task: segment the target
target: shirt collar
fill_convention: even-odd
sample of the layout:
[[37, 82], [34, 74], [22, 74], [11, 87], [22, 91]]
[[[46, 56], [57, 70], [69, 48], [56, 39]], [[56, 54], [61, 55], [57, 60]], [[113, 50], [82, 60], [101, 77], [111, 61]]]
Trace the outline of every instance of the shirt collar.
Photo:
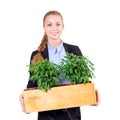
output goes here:
[[63, 41], [59, 46], [55, 47], [49, 46], [51, 45], [47, 44], [48, 45], [48, 49], [54, 53], [56, 53], [56, 51], [59, 52], [62, 50], [63, 46]]

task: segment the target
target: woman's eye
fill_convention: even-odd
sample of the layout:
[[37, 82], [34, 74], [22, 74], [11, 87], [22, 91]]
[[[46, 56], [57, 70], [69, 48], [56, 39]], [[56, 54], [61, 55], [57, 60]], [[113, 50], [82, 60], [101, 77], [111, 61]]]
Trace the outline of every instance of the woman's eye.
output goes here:
[[55, 25], [60, 26], [59, 22], [58, 24]]
[[51, 24], [46, 25], [49, 26], [51, 26]]
[[[61, 24], [60, 23], [56, 23], [56, 26], [60, 26]], [[51, 25], [55, 26], [52, 24], [47, 24], [47, 26], [53, 26]]]

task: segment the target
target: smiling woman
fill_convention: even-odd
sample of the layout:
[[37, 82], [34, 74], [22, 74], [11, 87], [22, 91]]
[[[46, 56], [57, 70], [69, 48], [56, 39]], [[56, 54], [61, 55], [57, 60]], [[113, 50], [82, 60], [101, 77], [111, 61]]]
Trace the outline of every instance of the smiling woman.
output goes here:
[[[47, 16], [44, 22], [44, 27], [43, 25], [45, 32], [46, 30], [46, 34], [49, 40], [49, 43], [50, 45], [54, 43], [52, 42], [56, 42], [60, 43], [60, 37], [63, 30], [64, 25], [63, 24], [63, 19], [62, 21], [61, 16], [55, 15], [50, 15], [48, 16]], [[55, 43], [55, 47], [56, 47], [57, 43]], [[53, 41], [54, 40], [56, 41]], [[51, 42], [53, 43], [50, 43]]]
[[[40, 44], [38, 47], [38, 49], [32, 52], [31, 57], [30, 64], [38, 62], [42, 60], [43, 59], [47, 59], [50, 61], [59, 65], [62, 59], [64, 59], [67, 53], [71, 53], [78, 56], [82, 56], [82, 53], [79, 47], [75, 45], [71, 45], [66, 43], [62, 41], [61, 36], [62, 30], [63, 32], [64, 25], [63, 18], [60, 12], [56, 11], [48, 11], [45, 15], [43, 19], [43, 21], [44, 35]], [[81, 120], [81, 118], [80, 107], [74, 107], [72, 108], [71, 108], [55, 110], [40, 112], [38, 112], [38, 120]], [[27, 88], [31, 88], [38, 87], [38, 85], [36, 81], [34, 81], [34, 82], [29, 79], [27, 86]], [[22, 94], [20, 97], [20, 99], [22, 106], [23, 112], [27, 112], [26, 111], [24, 107], [24, 98]], [[63, 84], [67, 84], [71, 82], [69, 79], [60, 79], [60, 83]], [[30, 76], [31, 78], [32, 74], [30, 71]]]

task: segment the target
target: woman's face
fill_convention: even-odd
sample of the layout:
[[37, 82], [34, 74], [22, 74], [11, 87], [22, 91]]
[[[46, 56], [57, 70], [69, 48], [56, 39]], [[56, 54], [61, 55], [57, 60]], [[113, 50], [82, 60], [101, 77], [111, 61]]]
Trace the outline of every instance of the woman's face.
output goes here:
[[48, 42], [50, 40], [60, 40], [60, 37], [64, 27], [62, 18], [60, 17], [62, 16], [56, 15], [50, 15], [46, 17], [44, 23], [43, 28], [44, 26], [44, 30], [48, 38]]

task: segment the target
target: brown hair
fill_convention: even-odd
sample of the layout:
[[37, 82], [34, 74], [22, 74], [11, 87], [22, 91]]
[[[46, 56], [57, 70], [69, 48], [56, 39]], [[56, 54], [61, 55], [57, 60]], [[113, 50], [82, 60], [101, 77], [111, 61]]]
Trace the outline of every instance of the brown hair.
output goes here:
[[[42, 40], [39, 46], [38, 45], [38, 50], [39, 52], [33, 57], [32, 62], [33, 63], [37, 62], [42, 60], [43, 58], [41, 54], [42, 53], [40, 52], [45, 50], [47, 41], [48, 41], [47, 36], [44, 32], [44, 34]], [[44, 27], [44, 23], [47, 16], [52, 15], [57, 15], [61, 16], [62, 21], [63, 19], [63, 18], [60, 12], [53, 10], [52, 11], [48, 11], [44, 16], [43, 21], [43, 25]]]

